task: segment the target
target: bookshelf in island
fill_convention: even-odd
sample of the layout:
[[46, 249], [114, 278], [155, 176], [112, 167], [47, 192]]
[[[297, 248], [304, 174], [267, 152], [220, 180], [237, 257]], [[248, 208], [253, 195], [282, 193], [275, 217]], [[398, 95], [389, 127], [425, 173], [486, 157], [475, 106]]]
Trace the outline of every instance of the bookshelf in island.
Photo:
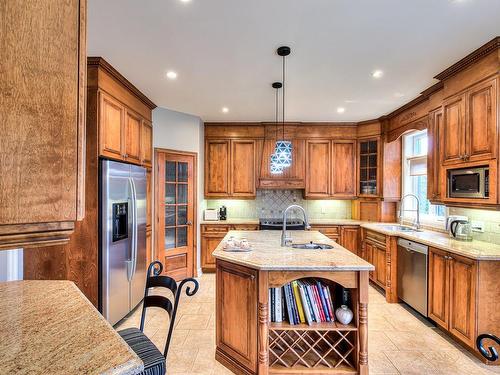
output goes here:
[[[294, 243], [321, 243], [333, 246], [330, 250], [298, 249], [280, 246], [280, 231], [230, 231], [212, 254], [216, 259], [216, 359], [237, 374], [368, 374], [368, 274], [373, 266], [317, 231], [294, 231], [292, 235]], [[222, 244], [231, 237], [246, 238], [253, 249], [248, 252], [224, 252]], [[347, 305], [353, 314], [352, 322], [343, 325], [337, 318], [334, 311], [342, 305]]]

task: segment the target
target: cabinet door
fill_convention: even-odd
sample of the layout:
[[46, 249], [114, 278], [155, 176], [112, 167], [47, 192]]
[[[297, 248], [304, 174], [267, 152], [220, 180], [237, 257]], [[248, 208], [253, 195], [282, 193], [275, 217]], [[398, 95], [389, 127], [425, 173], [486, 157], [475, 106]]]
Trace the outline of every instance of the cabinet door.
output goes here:
[[120, 103], [111, 97], [101, 92], [100, 95], [100, 109], [99, 113], [100, 117], [99, 125], [100, 131], [100, 155], [121, 159], [125, 153], [125, 150], [123, 146], [125, 109]]
[[357, 176], [358, 182], [358, 195], [366, 197], [377, 197], [380, 193], [380, 167], [381, 163], [380, 150], [380, 145], [381, 143], [380, 138], [374, 138], [372, 139], [368, 139], [360, 140], [358, 144], [358, 167]]
[[340, 227], [338, 226], [317, 226], [313, 225], [311, 230], [316, 230], [318, 231], [330, 239], [336, 242], [340, 242]]
[[440, 162], [439, 153], [440, 149], [439, 144], [439, 140], [442, 135], [443, 112], [440, 108], [439, 110], [434, 111], [429, 114], [428, 141], [427, 170], [427, 196], [430, 201], [440, 201], [441, 197], [441, 193], [439, 177], [440, 171]]
[[348, 227], [342, 226], [341, 231], [340, 244], [347, 249], [357, 255], [359, 254], [359, 227]]
[[379, 246], [374, 246], [373, 248], [374, 256], [373, 263], [376, 269], [375, 276], [375, 281], [381, 286], [385, 287], [386, 283], [386, 275], [387, 275], [386, 271], [387, 267], [386, 260], [386, 248]]
[[497, 157], [497, 139], [496, 102], [496, 80], [491, 80], [478, 85], [467, 92], [467, 98], [468, 110], [467, 114], [466, 151], [466, 160], [475, 161], [486, 160]]
[[130, 111], [126, 110], [125, 125], [125, 157], [126, 161], [141, 164], [141, 144], [142, 118], [134, 113]]
[[356, 141], [332, 141], [332, 160], [331, 195], [337, 198], [353, 198], [356, 194]]
[[202, 235], [201, 240], [201, 266], [203, 272], [215, 272], [215, 259], [212, 255], [213, 252], [219, 244], [223, 239], [226, 233], [218, 234], [214, 234], [206, 235]]
[[256, 142], [253, 140], [231, 140], [231, 195], [237, 197], [254, 197], [256, 193]]
[[374, 262], [375, 258], [374, 257], [374, 247], [371, 243], [365, 242], [365, 260], [369, 263], [375, 266], [375, 270], [373, 271], [369, 271], [369, 275], [372, 280], [376, 280], [376, 275], [377, 267], [375, 263]]
[[257, 280], [257, 271], [249, 268], [223, 262], [219, 262], [217, 266], [216, 329], [216, 341], [218, 350], [221, 350], [249, 370], [249, 373], [255, 373], [257, 365]]
[[465, 155], [465, 95], [459, 95], [446, 100], [443, 105], [443, 127], [441, 149], [441, 155], [442, 163], [446, 165], [451, 164], [462, 163]]
[[315, 141], [308, 141], [306, 145], [306, 183], [305, 196], [308, 198], [324, 198], [330, 196], [330, 180], [331, 146], [331, 142], [327, 140], [319, 140]]
[[147, 230], [152, 229], [152, 173], [151, 169], [147, 169], [146, 172], [146, 226]]
[[147, 120], [143, 120], [141, 127], [141, 134], [140, 138], [141, 142], [140, 150], [141, 154], [141, 164], [149, 168], [152, 164], [152, 135], [153, 131], [151, 123]]
[[449, 330], [453, 335], [472, 347], [474, 346], [474, 340], [476, 336], [476, 310], [475, 306], [476, 296], [477, 270], [476, 261], [455, 255], [451, 255], [449, 261], [449, 284]]
[[205, 146], [205, 197], [227, 197], [230, 193], [229, 179], [230, 151], [230, 140], [207, 140]]
[[430, 318], [447, 331], [448, 327], [449, 305], [448, 301], [449, 289], [448, 281], [449, 277], [449, 269], [447, 259], [447, 253], [436, 249], [429, 249], [428, 266], [429, 270], [428, 281], [428, 314]]

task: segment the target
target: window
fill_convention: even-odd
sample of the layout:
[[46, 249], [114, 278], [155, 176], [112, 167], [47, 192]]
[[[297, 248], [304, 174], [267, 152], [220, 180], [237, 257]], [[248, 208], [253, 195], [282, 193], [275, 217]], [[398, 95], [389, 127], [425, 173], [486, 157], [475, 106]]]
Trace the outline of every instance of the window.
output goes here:
[[[419, 198], [420, 202], [419, 210], [421, 223], [437, 226], [442, 226], [445, 218], [445, 206], [441, 205], [433, 205], [427, 198], [427, 130], [422, 131], [415, 131], [403, 136], [403, 195], [409, 194], [413, 194]], [[404, 206], [403, 219], [413, 221], [416, 217], [416, 200], [409, 198], [404, 201]]]

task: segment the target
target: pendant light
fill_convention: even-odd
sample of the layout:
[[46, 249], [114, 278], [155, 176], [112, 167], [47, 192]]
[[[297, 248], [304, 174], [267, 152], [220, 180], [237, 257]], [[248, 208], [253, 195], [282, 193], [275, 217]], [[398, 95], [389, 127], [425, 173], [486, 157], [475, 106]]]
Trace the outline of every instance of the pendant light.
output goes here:
[[[282, 87], [282, 82], [275, 82], [271, 85], [275, 90], [275, 120], [276, 128], [274, 140], [278, 139], [277, 138], [279, 118], [279, 91]], [[283, 173], [283, 167], [279, 164], [278, 159], [278, 155], [274, 152], [270, 157], [270, 173], [274, 175], [281, 174]]]
[[276, 141], [275, 148], [275, 152], [277, 164], [279, 166], [283, 169], [291, 166], [292, 160], [292, 145], [291, 141], [287, 141], [285, 137], [285, 100], [286, 82], [285, 78], [286, 64], [286, 58], [291, 52], [290, 47], [286, 46], [282, 46], [277, 49], [277, 54], [282, 57], [282, 84], [283, 88], [282, 99], [282, 138]]

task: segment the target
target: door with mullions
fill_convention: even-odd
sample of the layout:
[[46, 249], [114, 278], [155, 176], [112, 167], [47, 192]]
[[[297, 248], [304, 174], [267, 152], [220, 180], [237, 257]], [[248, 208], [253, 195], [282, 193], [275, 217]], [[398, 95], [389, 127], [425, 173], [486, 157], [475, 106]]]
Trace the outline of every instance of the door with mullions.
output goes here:
[[156, 251], [157, 257], [164, 265], [164, 273], [177, 280], [194, 276], [194, 238], [196, 234], [194, 225], [195, 199], [194, 184], [195, 178], [194, 174], [195, 156], [178, 153], [156, 151], [156, 170], [157, 174], [156, 185], [157, 190], [156, 209], [157, 224], [156, 237]]

